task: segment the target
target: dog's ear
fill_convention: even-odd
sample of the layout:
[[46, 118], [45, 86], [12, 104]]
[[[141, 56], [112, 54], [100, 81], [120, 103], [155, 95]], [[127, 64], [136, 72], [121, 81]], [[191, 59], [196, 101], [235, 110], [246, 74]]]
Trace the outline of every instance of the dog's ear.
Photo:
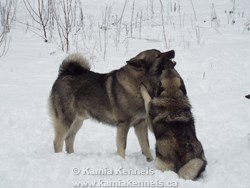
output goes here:
[[171, 51], [165, 52], [165, 56], [169, 58], [170, 59], [174, 58], [175, 56], [175, 51], [173, 50], [169, 50]]
[[146, 62], [145, 61], [144, 59], [139, 59], [133, 58], [129, 60], [126, 62], [127, 64], [133, 66], [137, 68], [142, 67], [144, 67]]

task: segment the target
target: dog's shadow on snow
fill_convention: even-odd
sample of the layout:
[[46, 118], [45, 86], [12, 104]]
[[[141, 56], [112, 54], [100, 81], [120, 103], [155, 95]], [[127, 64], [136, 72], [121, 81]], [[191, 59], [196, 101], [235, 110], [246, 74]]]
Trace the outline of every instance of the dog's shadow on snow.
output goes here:
[[121, 167], [123, 166], [127, 168], [129, 167], [132, 168], [146, 168], [146, 167], [155, 169], [154, 161], [147, 162], [146, 157], [140, 152], [138, 152], [128, 153], [125, 158], [125, 159], [121, 157], [114, 152], [113, 153], [107, 152], [87, 152], [89, 153], [81, 152], [74, 152], [76, 153], [68, 154], [64, 153], [70, 158], [76, 158], [81, 161], [83, 161], [91, 165], [105, 164], [108, 166], [112, 167], [117, 166]]

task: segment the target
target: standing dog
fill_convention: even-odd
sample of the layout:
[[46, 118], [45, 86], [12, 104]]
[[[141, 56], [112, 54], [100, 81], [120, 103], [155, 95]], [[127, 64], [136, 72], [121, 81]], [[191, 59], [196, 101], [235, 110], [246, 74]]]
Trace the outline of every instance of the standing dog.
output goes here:
[[164, 53], [157, 61], [161, 63], [164, 68], [160, 80], [160, 84], [158, 88], [158, 94], [151, 99], [150, 95], [144, 85], [141, 85], [141, 93], [145, 103], [146, 113], [146, 118], [150, 128], [154, 133], [156, 140], [156, 165], [161, 171], [170, 170], [177, 172], [181, 178], [195, 180], [205, 168], [206, 162], [202, 146], [196, 137], [194, 121], [191, 111], [191, 106], [189, 102], [183, 80], [174, 68], [175, 62], [171, 61]]
[[[141, 97], [139, 84], [143, 83], [149, 88], [149, 92], [153, 92], [156, 85], [162, 68], [155, 61], [162, 53], [157, 50], [147, 50], [140, 53], [135, 57], [128, 61], [126, 65], [119, 69], [106, 74], [102, 74], [91, 71], [88, 61], [81, 56], [76, 54], [68, 56], [61, 64], [58, 77], [54, 83], [49, 99], [49, 109], [55, 131], [54, 146], [55, 152], [61, 152], [65, 140], [66, 146], [66, 151], [69, 153], [75, 152], [73, 148], [75, 136], [85, 119], [92, 118], [100, 122], [115, 126], [117, 127], [117, 152], [121, 157], [125, 158], [125, 153], [127, 134], [130, 126], [134, 126], [137, 137], [143, 153], [148, 160], [152, 160], [152, 156], [149, 147], [147, 127], [145, 121], [145, 108]], [[174, 51], [165, 52], [170, 59], [174, 57]]]

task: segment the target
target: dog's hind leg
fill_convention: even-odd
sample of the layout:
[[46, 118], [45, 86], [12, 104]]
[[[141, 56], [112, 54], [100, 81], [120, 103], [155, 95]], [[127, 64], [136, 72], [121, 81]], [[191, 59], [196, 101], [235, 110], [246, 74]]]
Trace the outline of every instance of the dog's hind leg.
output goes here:
[[142, 121], [142, 122], [138, 124], [134, 127], [136, 136], [137, 136], [139, 142], [143, 155], [145, 155], [147, 160], [148, 161], [152, 161], [153, 159], [152, 155], [151, 155], [149, 143], [148, 136], [148, 129], [145, 121]]
[[83, 123], [83, 120], [81, 120], [77, 118], [76, 118], [72, 124], [67, 134], [67, 136], [65, 140], [66, 145], [66, 149], [67, 153], [73, 153], [74, 151], [74, 142], [76, 133], [78, 132], [81, 127]]
[[127, 139], [127, 135], [130, 127], [128, 125], [124, 124], [120, 124], [119, 126], [118, 124], [117, 131], [116, 143], [117, 145], [117, 154], [121, 156], [123, 158], [125, 158], [125, 152]]
[[54, 150], [57, 154], [57, 152], [62, 152], [63, 146], [63, 144], [69, 129], [69, 126], [64, 125], [63, 123], [58, 120], [54, 120], [54, 128], [55, 132], [54, 143]]

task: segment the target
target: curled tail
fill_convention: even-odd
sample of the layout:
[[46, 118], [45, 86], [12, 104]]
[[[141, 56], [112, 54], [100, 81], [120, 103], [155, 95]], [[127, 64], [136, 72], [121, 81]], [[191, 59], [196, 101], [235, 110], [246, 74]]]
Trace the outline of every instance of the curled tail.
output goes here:
[[81, 55], [77, 53], [76, 54], [72, 54], [66, 57], [63, 61], [60, 67], [59, 72], [59, 76], [68, 75], [77, 75], [85, 72], [90, 70], [90, 65], [87, 59], [85, 58]]
[[199, 177], [199, 176], [205, 169], [206, 165], [206, 161], [202, 159], [196, 158], [191, 160], [183, 166], [181, 167], [178, 173], [180, 177], [186, 180], [194, 180]]

